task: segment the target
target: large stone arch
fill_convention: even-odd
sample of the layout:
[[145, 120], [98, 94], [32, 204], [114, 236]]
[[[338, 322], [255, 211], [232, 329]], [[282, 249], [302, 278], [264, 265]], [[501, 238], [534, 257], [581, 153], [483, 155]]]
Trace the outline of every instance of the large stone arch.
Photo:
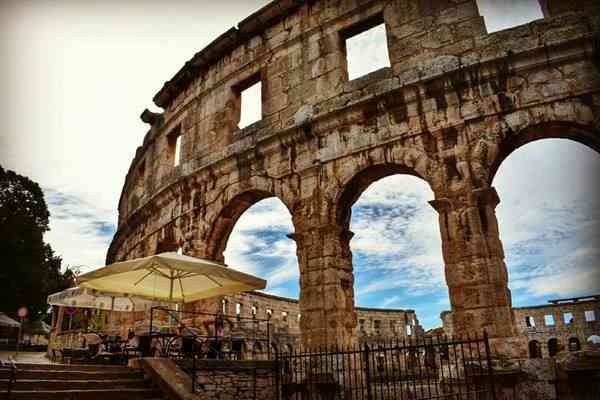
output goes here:
[[490, 160], [489, 175], [488, 185], [492, 185], [493, 180], [502, 162], [508, 158], [514, 151], [527, 144], [544, 139], [565, 139], [574, 141], [582, 144], [594, 150], [600, 154], [600, 131], [596, 130], [592, 126], [570, 121], [548, 121], [530, 125], [524, 128], [517, 133], [508, 135], [500, 142], [499, 146], [494, 158]]
[[208, 221], [208, 232], [206, 238], [205, 257], [209, 259], [224, 262], [223, 252], [224, 252], [230, 235], [235, 225], [243, 213], [253, 205], [265, 199], [274, 197], [280, 200], [290, 212], [290, 207], [284, 196], [284, 191], [276, 189], [282, 187], [280, 183], [276, 185], [274, 181], [258, 178], [253, 180], [252, 185], [238, 183], [230, 186], [225, 190], [221, 192], [213, 203], [209, 208], [207, 214], [212, 216]]
[[414, 169], [403, 164], [388, 162], [383, 163], [375, 164], [365, 167], [351, 176], [341, 187], [336, 197], [335, 204], [335, 217], [337, 224], [342, 227], [349, 228], [352, 206], [369, 186], [379, 180], [392, 175], [410, 175], [421, 179], [431, 187], [429, 181]]

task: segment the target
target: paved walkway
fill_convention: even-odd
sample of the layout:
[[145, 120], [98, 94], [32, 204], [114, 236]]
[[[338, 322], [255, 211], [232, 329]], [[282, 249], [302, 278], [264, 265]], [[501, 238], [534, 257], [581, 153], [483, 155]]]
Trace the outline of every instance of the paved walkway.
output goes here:
[[17, 363], [38, 364], [53, 364], [53, 362], [47, 358], [45, 352], [19, 352], [18, 356], [15, 359], [15, 351], [0, 351], [0, 360], [6, 361], [10, 358], [14, 359]]

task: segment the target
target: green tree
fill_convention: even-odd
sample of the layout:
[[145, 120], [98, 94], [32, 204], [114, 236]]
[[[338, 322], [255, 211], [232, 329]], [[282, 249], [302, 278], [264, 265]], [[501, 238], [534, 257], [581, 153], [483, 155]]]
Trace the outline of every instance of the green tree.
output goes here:
[[48, 309], [46, 298], [50, 294], [73, 285], [73, 276], [71, 270], [61, 274], [61, 258], [55, 255], [49, 244], [44, 243], [43, 236], [49, 229], [49, 214], [42, 190], [37, 183], [12, 171], [3, 169], [0, 165], [0, 310], [14, 316], [19, 306], [27, 306], [30, 311], [30, 319], [42, 318]]

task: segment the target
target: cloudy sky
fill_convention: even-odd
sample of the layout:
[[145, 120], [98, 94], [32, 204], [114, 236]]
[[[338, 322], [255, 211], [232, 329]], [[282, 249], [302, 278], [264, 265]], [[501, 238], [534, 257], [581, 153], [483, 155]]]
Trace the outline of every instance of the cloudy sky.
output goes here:
[[[219, 3], [199, 1], [108, 0], [104, 2], [80, 1], [4, 1], [0, 4], [0, 88], [0, 164], [30, 177], [42, 184], [51, 213], [51, 230], [45, 237], [68, 265], [84, 265], [84, 270], [103, 265], [107, 247], [115, 231], [117, 202], [128, 166], [147, 129], [138, 116], [145, 107], [156, 110], [151, 101], [154, 94], [193, 54], [267, 1], [228, 1]], [[600, 170], [600, 156], [580, 144], [558, 140], [546, 140], [523, 146], [503, 163], [494, 182], [502, 201], [497, 210], [515, 306], [543, 303], [550, 298], [599, 292], [600, 265], [600, 210], [593, 172]], [[351, 243], [356, 277], [355, 291], [358, 306], [415, 308], [425, 327], [439, 326], [439, 312], [448, 308], [436, 214], [426, 202], [434, 197], [426, 184], [411, 176], [391, 176], [370, 186], [353, 208], [351, 228], [356, 234]], [[226, 250], [226, 262], [269, 279], [268, 292], [294, 297], [298, 296], [298, 273], [294, 243], [284, 235], [293, 230], [289, 214], [278, 200], [267, 199], [250, 208], [237, 223]], [[479, 1], [489, 31], [494, 31], [542, 17], [535, 1]], [[367, 72], [364, 60], [386, 61], [373, 45], [384, 32], [377, 31], [367, 34], [366, 43], [353, 45], [359, 57], [349, 55], [353, 77]]]

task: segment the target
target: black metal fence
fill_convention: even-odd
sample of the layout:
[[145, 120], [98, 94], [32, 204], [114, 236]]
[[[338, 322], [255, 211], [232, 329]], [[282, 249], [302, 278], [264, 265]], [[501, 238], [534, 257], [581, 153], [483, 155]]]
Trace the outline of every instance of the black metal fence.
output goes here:
[[333, 348], [313, 351], [276, 354], [277, 369], [275, 378], [279, 399], [288, 400], [320, 399], [361, 400], [399, 399], [421, 400], [434, 399], [473, 400], [495, 400], [493, 369], [491, 363], [488, 336], [484, 333], [483, 337], [468, 338], [459, 340], [451, 340], [445, 337], [422, 338], [414, 340], [391, 341], [374, 345], [364, 345], [346, 349]]

